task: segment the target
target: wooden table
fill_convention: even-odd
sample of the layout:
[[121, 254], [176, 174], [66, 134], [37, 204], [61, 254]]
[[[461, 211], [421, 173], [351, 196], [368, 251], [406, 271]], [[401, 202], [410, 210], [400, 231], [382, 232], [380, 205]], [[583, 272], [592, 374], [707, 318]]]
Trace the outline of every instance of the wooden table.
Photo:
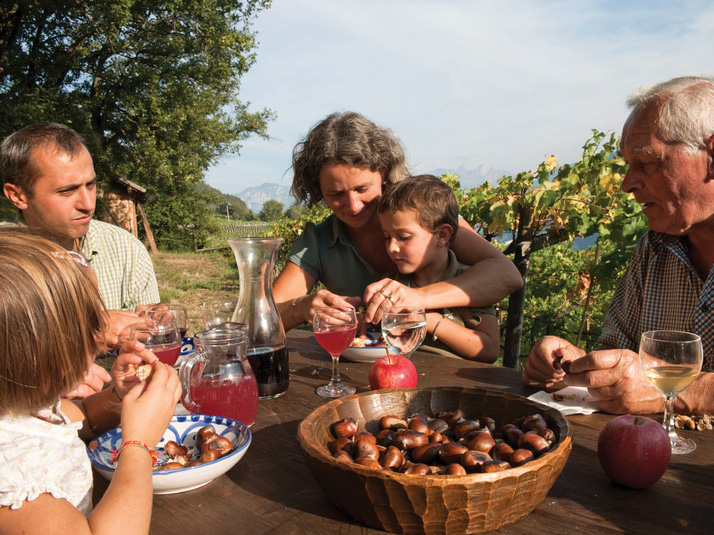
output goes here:
[[[253, 441], [245, 456], [231, 471], [202, 488], [179, 494], [154, 497], [151, 533], [155, 535], [212, 534], [362, 534], [385, 533], [352, 521], [331, 504], [306, 466], [296, 438], [298, 423], [323, 401], [313, 390], [329, 380], [331, 362], [309, 332], [293, 330], [289, 334], [291, 386], [281, 398], [261, 402], [256, 423], [252, 427]], [[674, 456], [664, 477], [648, 490], [629, 490], [612, 484], [599, 466], [596, 449], [599, 432], [611, 416], [597, 413], [567, 417], [573, 426], [573, 449], [565, 468], [546, 498], [531, 514], [513, 524], [500, 528], [499, 533], [546, 535], [552, 534], [639, 533], [650, 535], [660, 533], [714, 533], [714, 432], [683, 432], [697, 442], [697, 450], [691, 454]], [[534, 392], [520, 386], [520, 373], [510, 369], [416, 352], [412, 357], [419, 374], [419, 386], [455, 386], [488, 388], [527, 396]], [[340, 363], [342, 380], [366, 392], [369, 364], [344, 362]]]

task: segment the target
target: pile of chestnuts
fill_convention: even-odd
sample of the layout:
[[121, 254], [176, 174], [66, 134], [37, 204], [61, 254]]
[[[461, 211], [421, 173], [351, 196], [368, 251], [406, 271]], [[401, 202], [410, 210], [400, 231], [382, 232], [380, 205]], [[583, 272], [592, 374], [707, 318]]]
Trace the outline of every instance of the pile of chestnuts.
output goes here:
[[348, 418], [336, 422], [330, 427], [335, 439], [326, 444], [334, 458], [345, 462], [357, 464], [378, 470], [389, 470], [408, 474], [431, 475], [461, 475], [493, 472], [523, 465], [548, 451], [557, 438], [541, 414], [528, 415], [497, 427], [495, 420], [489, 417], [468, 420], [461, 409], [438, 412], [434, 418], [419, 413], [406, 419], [389, 415], [381, 417], [378, 423], [379, 431], [376, 436], [368, 431], [360, 431], [356, 419]]
[[195, 466], [215, 460], [231, 452], [233, 447], [231, 441], [227, 438], [217, 434], [212, 426], [208, 425], [201, 428], [197, 431], [195, 441], [195, 447], [199, 454], [194, 458], [193, 454], [185, 444], [179, 444], [174, 441], [167, 441], [164, 445], [164, 451], [168, 460], [163, 464], [157, 465], [154, 470], [159, 471], [180, 469]]

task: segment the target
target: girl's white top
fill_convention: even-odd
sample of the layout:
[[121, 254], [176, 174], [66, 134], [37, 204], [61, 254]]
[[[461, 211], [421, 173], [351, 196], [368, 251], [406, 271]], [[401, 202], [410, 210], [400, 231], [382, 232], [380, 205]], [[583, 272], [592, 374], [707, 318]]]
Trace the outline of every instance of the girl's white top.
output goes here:
[[77, 435], [82, 423], [73, 423], [60, 411], [58, 402], [55, 406], [41, 411], [33, 416], [27, 415], [7, 414], [0, 418], [0, 506], [17, 509], [26, 501], [31, 501], [41, 494], [47, 493], [58, 499], [65, 499], [86, 516], [92, 509], [92, 471], [85, 445]]

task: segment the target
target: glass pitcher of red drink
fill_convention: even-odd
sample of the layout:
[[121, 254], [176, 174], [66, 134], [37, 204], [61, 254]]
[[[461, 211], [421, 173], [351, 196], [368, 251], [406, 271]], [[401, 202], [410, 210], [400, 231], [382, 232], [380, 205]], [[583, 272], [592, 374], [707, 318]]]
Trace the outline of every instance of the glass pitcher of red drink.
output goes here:
[[258, 388], [255, 376], [247, 358], [247, 326], [241, 323], [238, 327], [229, 329], [221, 328], [196, 333], [194, 337], [196, 352], [182, 364], [179, 373], [182, 386], [181, 402], [188, 411], [195, 414], [204, 414], [228, 417], [250, 426], [255, 422], [258, 406]]

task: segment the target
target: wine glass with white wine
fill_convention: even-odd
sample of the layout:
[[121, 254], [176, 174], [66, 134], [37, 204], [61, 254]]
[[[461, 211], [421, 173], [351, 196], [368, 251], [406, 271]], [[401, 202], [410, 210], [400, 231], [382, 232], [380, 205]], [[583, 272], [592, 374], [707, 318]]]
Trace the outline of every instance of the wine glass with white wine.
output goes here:
[[677, 395], [693, 382], [701, 370], [703, 355], [701, 339], [698, 335], [679, 331], [659, 330], [646, 332], [642, 334], [639, 353], [642, 366], [645, 374], [655, 387], [662, 393], [665, 398], [664, 426], [669, 435], [673, 454], [684, 454], [692, 452], [697, 448], [693, 440], [680, 437], [676, 432], [674, 426], [674, 400]]

